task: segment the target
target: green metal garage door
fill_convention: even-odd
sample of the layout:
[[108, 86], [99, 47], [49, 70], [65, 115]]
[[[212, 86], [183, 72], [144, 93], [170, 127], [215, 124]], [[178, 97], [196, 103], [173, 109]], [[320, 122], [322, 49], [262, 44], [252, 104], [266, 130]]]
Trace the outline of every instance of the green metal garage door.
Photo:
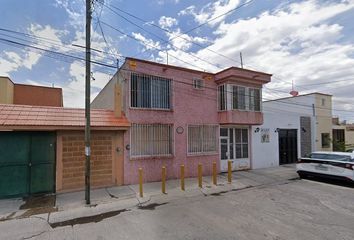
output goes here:
[[0, 132], [0, 198], [19, 196], [24, 196], [39, 193], [43, 193], [54, 192], [55, 186], [55, 138], [56, 140], [55, 133], [49, 132]]

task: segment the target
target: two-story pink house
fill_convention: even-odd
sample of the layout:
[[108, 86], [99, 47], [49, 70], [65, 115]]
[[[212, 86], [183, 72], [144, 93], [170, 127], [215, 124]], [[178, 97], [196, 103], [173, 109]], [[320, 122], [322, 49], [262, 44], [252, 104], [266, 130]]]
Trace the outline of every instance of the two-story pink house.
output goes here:
[[262, 85], [270, 82], [271, 78], [270, 74], [233, 67], [214, 73], [200, 71], [143, 60], [131, 58], [127, 58], [124, 64], [94, 100], [92, 104], [92, 108], [104, 108], [118, 111], [122, 110], [131, 124], [130, 130], [125, 132], [124, 141], [124, 185], [138, 182], [138, 167], [144, 168], [144, 181], [157, 181], [161, 179], [161, 167], [166, 165], [168, 178], [178, 178], [180, 174], [180, 165], [184, 164], [186, 168], [186, 176], [197, 176], [197, 164], [203, 163], [203, 174], [210, 175], [212, 170], [212, 162], [217, 162], [218, 171], [225, 171], [227, 167], [227, 159], [233, 160], [233, 170], [250, 169], [252, 163], [250, 133], [251, 125], [261, 125], [263, 120], [261, 100], [262, 92]]

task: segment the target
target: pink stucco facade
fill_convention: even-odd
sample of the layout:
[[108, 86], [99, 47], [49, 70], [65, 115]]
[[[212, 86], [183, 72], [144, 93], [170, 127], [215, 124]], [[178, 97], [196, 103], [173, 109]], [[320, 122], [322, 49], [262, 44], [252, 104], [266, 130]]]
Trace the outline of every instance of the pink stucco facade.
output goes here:
[[[173, 135], [174, 141], [173, 146], [173, 156], [167, 157], [156, 157], [138, 158], [130, 156], [130, 151], [125, 151], [124, 170], [124, 184], [133, 184], [138, 182], [138, 168], [144, 169], [144, 181], [148, 182], [161, 180], [161, 169], [164, 165], [167, 169], [167, 176], [169, 179], [178, 178], [180, 175], [180, 165], [185, 164], [185, 177], [197, 176], [197, 167], [200, 162], [203, 166], [203, 175], [211, 175], [212, 171], [212, 163], [216, 161], [218, 172], [220, 168], [220, 162], [219, 149], [216, 153], [196, 156], [187, 154], [187, 133], [188, 125], [197, 124], [211, 124], [215, 125], [226, 124], [237, 124], [250, 125], [262, 123], [262, 112], [252, 112], [254, 113], [234, 111], [219, 112], [217, 109], [217, 88], [218, 84], [216, 80], [227, 81], [229, 77], [242, 78], [242, 71], [235, 74], [235, 70], [229, 71], [225, 71], [220, 75], [171, 66], [135, 59], [128, 59], [125, 63], [122, 68], [130, 71], [121, 70], [120, 79], [123, 95], [123, 110], [131, 123], [142, 124], [169, 124], [173, 125]], [[172, 110], [137, 109], [130, 107], [130, 76], [132, 71], [138, 73], [142, 73], [172, 79]], [[264, 82], [258, 80], [252, 79], [251, 73], [246, 71], [245, 76], [242, 80], [247, 84], [255, 85], [261, 87]], [[204, 80], [205, 87], [201, 90], [193, 89], [192, 82], [195, 78]], [[130, 131], [126, 131], [124, 138], [124, 146], [130, 146], [131, 142]], [[183, 133], [177, 133], [175, 129], [181, 126], [184, 130]]]

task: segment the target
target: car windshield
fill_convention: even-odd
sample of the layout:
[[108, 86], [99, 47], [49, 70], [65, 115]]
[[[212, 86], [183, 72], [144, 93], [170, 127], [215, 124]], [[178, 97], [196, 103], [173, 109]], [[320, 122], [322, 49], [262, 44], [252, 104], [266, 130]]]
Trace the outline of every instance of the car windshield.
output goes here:
[[310, 157], [316, 159], [332, 160], [343, 161], [353, 161], [350, 156], [345, 156], [337, 154], [328, 154], [316, 153], [312, 153]]

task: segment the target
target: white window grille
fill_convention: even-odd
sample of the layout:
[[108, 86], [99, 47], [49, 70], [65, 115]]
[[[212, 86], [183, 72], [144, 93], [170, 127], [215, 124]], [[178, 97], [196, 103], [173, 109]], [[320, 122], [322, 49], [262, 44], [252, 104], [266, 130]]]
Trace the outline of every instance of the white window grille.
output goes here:
[[132, 124], [131, 131], [131, 147], [130, 152], [131, 156], [135, 157], [140, 156], [146, 157], [153, 156], [167, 156], [173, 154], [173, 142], [172, 125], [166, 124]]
[[235, 128], [235, 135], [236, 159], [239, 158], [248, 158], [249, 147], [248, 142], [248, 129]]
[[246, 110], [246, 88], [244, 87], [237, 87], [238, 91], [237, 92], [237, 100], [238, 104], [237, 105], [237, 109], [244, 110]]
[[156, 76], [141, 74], [132, 73], [131, 76], [130, 94], [131, 98], [131, 107], [140, 108], [165, 109], [171, 109], [171, 79], [168, 79]]
[[256, 88], [251, 88], [232, 85], [232, 105], [231, 103], [232, 109], [241, 110], [256, 111], [260, 111], [261, 99], [261, 93], [260, 89]]
[[200, 90], [204, 88], [204, 80], [202, 79], [193, 79], [193, 87], [196, 89]]
[[218, 87], [218, 110], [226, 110], [227, 96], [226, 89], [226, 85], [221, 85], [219, 86]]
[[188, 128], [188, 153], [191, 154], [196, 154], [213, 153], [217, 152], [218, 139], [217, 132], [218, 126], [216, 125], [189, 125]]
[[249, 88], [249, 110], [252, 111], [260, 111], [260, 89], [254, 88]]

